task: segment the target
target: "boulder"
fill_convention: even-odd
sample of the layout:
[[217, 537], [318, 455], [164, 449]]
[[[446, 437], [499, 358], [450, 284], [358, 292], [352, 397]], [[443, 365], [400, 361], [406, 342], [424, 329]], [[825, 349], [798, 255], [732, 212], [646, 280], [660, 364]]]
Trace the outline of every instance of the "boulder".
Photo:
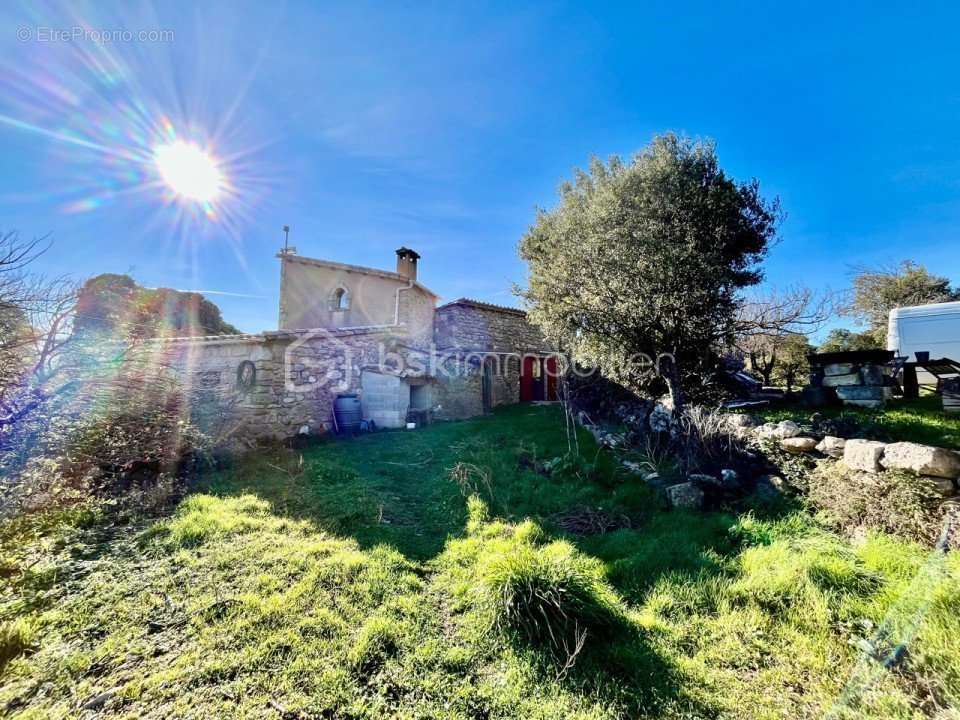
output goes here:
[[784, 420], [777, 424], [777, 437], [784, 438], [792, 438], [798, 436], [801, 431], [799, 426], [794, 422], [790, 420]]
[[882, 464], [886, 469], [905, 470], [916, 474], [951, 479], [960, 477], [960, 454], [943, 448], [928, 446], [910, 442], [898, 442], [887, 445], [883, 457]]
[[703, 508], [704, 496], [703, 491], [695, 484], [691, 482], [687, 482], [669, 487], [666, 491], [668, 499], [673, 507], [682, 509], [697, 510]]
[[825, 376], [838, 376], [849, 375], [855, 372], [855, 366], [850, 363], [835, 363], [826, 365], [823, 370]]
[[756, 479], [756, 492], [761, 495], [772, 498], [789, 493], [789, 487], [785, 481], [781, 477], [774, 475], [764, 475]]
[[886, 445], [882, 442], [858, 439], [851, 439], [846, 441], [844, 448], [843, 461], [849, 468], [870, 473], [876, 473], [882, 470], [880, 461], [883, 456]]
[[691, 473], [687, 478], [689, 482], [701, 485], [707, 485], [720, 486], [721, 482], [718, 478], [712, 475], [699, 473]]
[[846, 440], [838, 437], [828, 435], [823, 438], [816, 448], [819, 452], [830, 457], [837, 458], [843, 457]]
[[653, 409], [649, 416], [649, 424], [652, 431], [657, 432], [670, 432], [673, 422], [673, 411], [664, 404], [658, 403]]
[[824, 387], [837, 387], [855, 385], [860, 385], [861, 381], [860, 375], [857, 371], [852, 373], [840, 375], [828, 375], [824, 377], [823, 384]]
[[801, 454], [805, 452], [809, 452], [815, 449], [817, 445], [817, 441], [813, 438], [805, 437], [791, 437], [781, 439], [780, 446], [785, 450], [793, 454]]
[[926, 479], [930, 481], [941, 495], [945, 497], [951, 497], [957, 492], [955, 481], [946, 478], [938, 477], [927, 477]]
[[789, 420], [785, 420], [778, 423], [766, 423], [757, 428], [755, 432], [759, 437], [767, 439], [781, 439], [793, 437], [799, 435], [801, 431], [799, 426], [794, 422]]

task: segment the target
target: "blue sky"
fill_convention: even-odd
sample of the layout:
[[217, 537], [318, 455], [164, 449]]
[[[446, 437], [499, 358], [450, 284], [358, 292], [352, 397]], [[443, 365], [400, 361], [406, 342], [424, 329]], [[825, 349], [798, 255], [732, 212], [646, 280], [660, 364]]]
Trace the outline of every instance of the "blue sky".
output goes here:
[[[101, 272], [129, 272], [144, 285], [207, 290], [229, 320], [248, 332], [276, 327], [280, 227], [288, 223], [300, 254], [391, 269], [394, 249], [407, 244], [422, 253], [420, 279], [448, 300], [463, 295], [511, 305], [510, 285], [525, 278], [514, 248], [538, 207], [553, 204], [558, 183], [593, 155], [630, 154], [659, 132], [674, 130], [715, 139], [723, 166], [737, 178], [757, 177], [766, 195], [779, 195], [788, 216], [766, 266], [769, 284], [842, 288], [855, 265], [889, 263], [909, 257], [960, 283], [957, 229], [960, 224], [960, 64], [955, 36], [960, 6], [930, 3], [919, 9], [880, 3], [769, 4], [632, 2], [620, 4], [211, 2], [7, 4], [0, 11], [0, 228], [54, 239], [42, 270], [81, 278]], [[223, 162], [234, 189], [212, 219], [182, 202], [172, 202], [154, 185], [144, 153], [163, 132], [208, 146]], [[79, 27], [104, 31], [173, 31], [167, 40], [51, 39], [51, 31]]]

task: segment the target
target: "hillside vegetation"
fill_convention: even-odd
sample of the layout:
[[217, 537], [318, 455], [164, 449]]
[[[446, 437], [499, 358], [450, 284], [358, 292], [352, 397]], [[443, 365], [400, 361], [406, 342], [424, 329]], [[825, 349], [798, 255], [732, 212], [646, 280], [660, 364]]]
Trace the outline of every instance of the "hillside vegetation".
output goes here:
[[802, 508], [758, 504], [705, 515], [666, 511], [646, 488], [581, 437], [583, 463], [554, 462], [567, 448], [562, 419], [554, 408], [513, 407], [489, 417], [406, 432], [381, 433], [296, 451], [264, 452], [210, 478], [166, 517], [122, 523], [103, 509], [78, 509], [55, 516], [21, 518], [2, 527], [3, 592], [0, 598], [0, 705], [9, 717], [208, 718], [563, 718], [696, 717], [715, 718], [928, 717], [960, 703], [960, 561], [883, 535], [867, 535], [854, 545], [823, 528]]

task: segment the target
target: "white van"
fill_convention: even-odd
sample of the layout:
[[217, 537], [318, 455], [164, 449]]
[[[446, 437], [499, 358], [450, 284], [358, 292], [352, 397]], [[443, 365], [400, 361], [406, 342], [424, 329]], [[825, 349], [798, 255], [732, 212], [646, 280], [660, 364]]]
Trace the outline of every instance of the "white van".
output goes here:
[[[960, 361], [960, 301], [934, 304], [897, 308], [890, 311], [887, 338], [887, 349], [896, 351], [898, 355], [909, 357], [909, 362], [914, 362], [916, 351], [928, 351], [930, 360], [945, 358]], [[920, 371], [918, 379], [923, 384], [935, 382], [934, 377]]]

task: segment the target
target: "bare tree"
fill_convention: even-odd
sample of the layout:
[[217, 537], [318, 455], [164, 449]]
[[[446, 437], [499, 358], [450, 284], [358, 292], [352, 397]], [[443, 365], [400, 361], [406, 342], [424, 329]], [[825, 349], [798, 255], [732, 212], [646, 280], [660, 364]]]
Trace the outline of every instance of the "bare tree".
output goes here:
[[75, 283], [66, 278], [49, 279], [30, 271], [30, 267], [51, 245], [46, 238], [23, 240], [16, 231], [0, 234], [0, 426], [13, 422], [36, 406], [45, 393], [44, 386], [51, 381], [59, 369], [63, 351], [70, 340], [78, 289]]
[[837, 297], [831, 292], [816, 293], [809, 288], [796, 286], [783, 291], [772, 290], [764, 295], [758, 295], [744, 300], [739, 307], [736, 322], [736, 348], [745, 358], [749, 369], [760, 374], [765, 385], [770, 385], [778, 367], [788, 355], [791, 359], [790, 386], [795, 378], [797, 366], [795, 352], [799, 336], [806, 337], [823, 327], [824, 323], [836, 313]]

